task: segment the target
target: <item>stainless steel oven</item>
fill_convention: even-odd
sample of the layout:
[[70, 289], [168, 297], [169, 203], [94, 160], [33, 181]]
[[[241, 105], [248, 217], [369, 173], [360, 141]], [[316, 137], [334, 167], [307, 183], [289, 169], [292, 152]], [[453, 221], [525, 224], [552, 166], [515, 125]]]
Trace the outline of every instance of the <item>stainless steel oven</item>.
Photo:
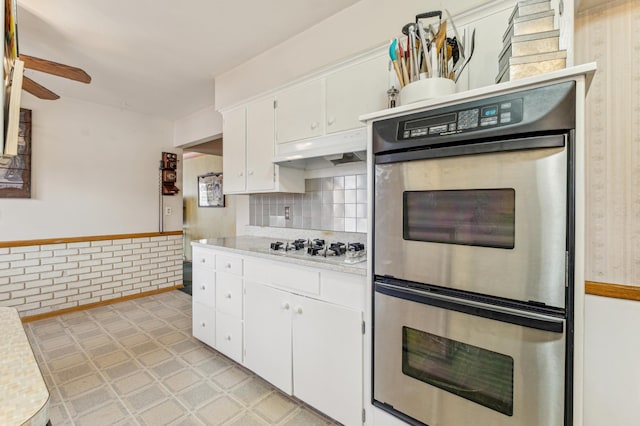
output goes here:
[[410, 423], [446, 426], [465, 424], [492, 425], [571, 425], [572, 332], [573, 198], [573, 130], [575, 126], [575, 86], [571, 81], [382, 120], [373, 124], [374, 176], [373, 248], [374, 312], [373, 403]]

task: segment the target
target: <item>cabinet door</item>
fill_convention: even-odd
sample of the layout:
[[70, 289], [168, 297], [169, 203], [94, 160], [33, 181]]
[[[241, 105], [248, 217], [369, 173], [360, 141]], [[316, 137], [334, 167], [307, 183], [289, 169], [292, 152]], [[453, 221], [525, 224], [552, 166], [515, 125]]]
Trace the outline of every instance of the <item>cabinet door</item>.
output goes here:
[[224, 182], [223, 189], [224, 193], [243, 193], [246, 189], [246, 178], [245, 174], [246, 160], [246, 123], [245, 108], [244, 107], [226, 112], [223, 117], [223, 164]]
[[244, 316], [245, 334], [245, 366], [264, 378], [287, 394], [292, 393], [291, 347], [291, 294], [250, 281], [245, 281], [245, 312]]
[[346, 425], [361, 424], [363, 404], [363, 353], [362, 312], [349, 309], [336, 305], [295, 295], [293, 306], [293, 393], [297, 397], [342, 423]]
[[362, 114], [381, 110], [386, 108], [388, 83], [389, 77], [387, 56], [380, 56], [338, 71], [326, 77], [326, 129], [327, 133], [343, 131], [366, 126], [357, 119]]
[[215, 348], [219, 351], [237, 362], [242, 363], [242, 320], [219, 311], [217, 311], [215, 324], [216, 330], [215, 334], [216, 342]]
[[217, 272], [215, 294], [216, 304], [215, 306], [218, 311], [234, 316], [238, 318], [242, 318], [242, 277], [224, 272]]
[[269, 98], [250, 103], [247, 107], [247, 190], [254, 191], [272, 190], [275, 186], [274, 175], [275, 177], [275, 165], [273, 164], [275, 137], [275, 123], [274, 102], [274, 98]]
[[322, 107], [321, 97], [322, 89], [322, 83], [320, 79], [300, 84], [287, 89], [277, 95], [276, 122], [276, 143], [284, 143], [316, 136], [320, 136], [323, 132]]
[[209, 307], [214, 308], [215, 306], [215, 296], [216, 288], [215, 290], [216, 275], [215, 271], [197, 264], [193, 268], [193, 275], [192, 296], [194, 301], [201, 303]]
[[210, 346], [214, 348], [216, 344], [215, 337], [215, 310], [212, 308], [199, 303], [194, 300], [192, 307], [192, 332], [193, 336]]

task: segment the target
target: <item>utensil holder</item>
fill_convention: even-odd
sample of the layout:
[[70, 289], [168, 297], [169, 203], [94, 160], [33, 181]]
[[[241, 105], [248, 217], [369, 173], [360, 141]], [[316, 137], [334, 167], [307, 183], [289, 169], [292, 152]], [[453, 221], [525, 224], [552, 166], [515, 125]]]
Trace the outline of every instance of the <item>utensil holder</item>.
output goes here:
[[401, 89], [400, 94], [400, 101], [402, 105], [406, 105], [412, 103], [444, 96], [452, 94], [456, 92], [455, 83], [453, 80], [446, 78], [425, 78], [408, 84]]

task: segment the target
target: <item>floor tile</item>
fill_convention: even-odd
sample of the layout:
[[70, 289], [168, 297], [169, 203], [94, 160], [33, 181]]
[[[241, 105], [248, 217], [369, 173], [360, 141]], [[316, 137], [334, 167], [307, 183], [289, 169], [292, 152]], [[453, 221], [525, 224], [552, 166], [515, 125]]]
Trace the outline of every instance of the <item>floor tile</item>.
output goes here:
[[224, 423], [228, 420], [238, 415], [244, 410], [239, 403], [227, 396], [223, 396], [211, 402], [194, 412], [197, 416], [208, 425], [220, 425]]
[[143, 425], [155, 426], [167, 424], [175, 421], [185, 414], [184, 407], [174, 400], [168, 399], [159, 404], [139, 414], [138, 419]]
[[186, 389], [178, 394], [178, 398], [190, 409], [195, 409], [219, 397], [222, 393], [220, 388], [208, 382], [201, 382], [193, 386]]
[[85, 425], [90, 426], [109, 426], [116, 425], [133, 424], [129, 418], [130, 414], [120, 402], [116, 401], [111, 401], [97, 409], [78, 416], [75, 420], [76, 425], [81, 426]]
[[301, 409], [296, 411], [294, 415], [286, 420], [282, 425], [291, 426], [322, 426], [327, 425], [333, 423], [328, 419], [320, 416], [309, 410], [305, 410]]
[[98, 389], [106, 384], [102, 376], [96, 372], [94, 372], [80, 378], [58, 386], [58, 389], [63, 399], [70, 399], [82, 394]]
[[69, 409], [70, 413], [74, 418], [83, 416], [89, 412], [95, 410], [96, 408], [104, 405], [113, 403], [115, 398], [115, 394], [113, 394], [107, 386], [103, 386], [69, 400], [70, 401], [66, 404]]
[[274, 389], [273, 387], [263, 380], [255, 377], [253, 377], [233, 390], [232, 394], [239, 400], [248, 406], [253, 405], [271, 393]]
[[114, 380], [131, 374], [138, 371], [140, 368], [139, 364], [133, 360], [129, 360], [122, 363], [113, 366], [103, 370], [110, 380]]
[[139, 370], [133, 374], [116, 380], [112, 382], [112, 386], [119, 395], [126, 395], [133, 392], [138, 390], [154, 382], [155, 380], [149, 373], [144, 370]]
[[152, 383], [152, 384], [122, 398], [126, 406], [133, 412], [140, 412], [152, 406], [154, 406], [167, 399], [168, 395], [158, 383]]
[[298, 406], [295, 402], [279, 392], [274, 392], [254, 406], [254, 412], [267, 421], [275, 424], [279, 422], [294, 411]]
[[54, 426], [76, 426], [105, 424], [116, 426], [164, 425], [185, 426], [233, 425], [238, 426], [273, 425], [328, 424], [332, 421], [275, 388], [249, 371], [191, 336], [191, 295], [175, 291], [58, 316], [25, 324], [25, 329], [50, 392], [50, 416]]
[[138, 359], [141, 364], [147, 367], [154, 366], [162, 362], [172, 359], [173, 355], [172, 353], [164, 349], [159, 349], [151, 352], [146, 353], [142, 355], [138, 356]]
[[198, 374], [197, 370], [191, 369], [184, 369], [175, 374], [162, 379], [162, 383], [172, 392], [176, 393], [188, 387], [200, 382], [204, 380], [202, 375]]
[[131, 359], [129, 353], [122, 349], [104, 355], [98, 356], [93, 358], [93, 362], [100, 368], [107, 368], [114, 365], [127, 361]]
[[248, 379], [250, 375], [247, 371], [239, 367], [234, 367], [227, 369], [216, 375], [212, 379], [216, 384], [225, 389], [229, 389], [234, 387], [244, 381]]
[[265, 421], [249, 411], [245, 411], [238, 416], [228, 421], [225, 425], [232, 426], [261, 426], [270, 425]]

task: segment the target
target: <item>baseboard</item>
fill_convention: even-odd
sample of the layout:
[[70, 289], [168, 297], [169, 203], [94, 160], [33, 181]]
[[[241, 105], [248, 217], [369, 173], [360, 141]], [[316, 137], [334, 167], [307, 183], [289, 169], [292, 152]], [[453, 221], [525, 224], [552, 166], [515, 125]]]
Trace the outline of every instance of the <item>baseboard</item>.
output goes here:
[[53, 317], [63, 314], [80, 311], [93, 308], [117, 303], [139, 298], [167, 292], [179, 289], [184, 287], [183, 283], [178, 285], [139, 293], [102, 301], [71, 307], [30, 316], [26, 316], [21, 318], [22, 323], [26, 323]]

